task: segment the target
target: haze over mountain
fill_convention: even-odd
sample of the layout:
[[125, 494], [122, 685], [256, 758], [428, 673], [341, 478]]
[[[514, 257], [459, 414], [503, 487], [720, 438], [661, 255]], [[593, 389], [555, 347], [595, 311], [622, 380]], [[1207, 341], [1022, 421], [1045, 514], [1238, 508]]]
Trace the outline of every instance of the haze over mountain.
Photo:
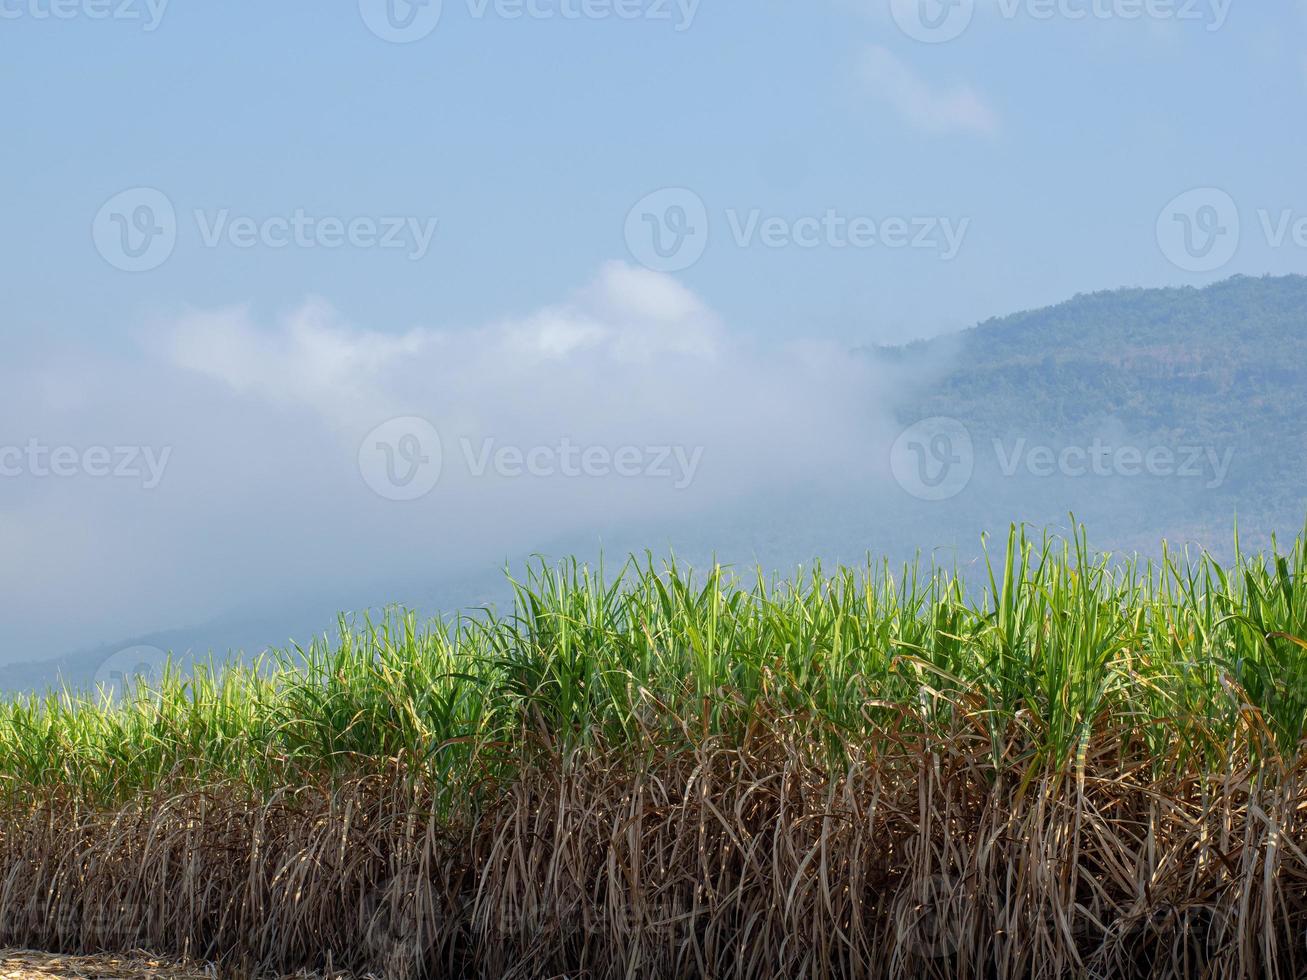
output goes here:
[[[988, 506], [1036, 520], [1050, 508], [1075, 508], [1102, 547], [1153, 550], [1161, 536], [1227, 551], [1236, 514], [1245, 545], [1264, 546], [1274, 530], [1296, 534], [1307, 515], [1307, 440], [1300, 425], [1307, 407], [1307, 277], [1237, 277], [1203, 288], [1129, 289], [1078, 296], [1054, 307], [992, 320], [956, 336], [875, 354], [929, 372], [932, 365], [948, 365], [897, 408], [904, 423], [936, 415], [964, 422], [976, 443], [976, 477], [966, 496], [989, 495]], [[1146, 459], [1106, 479], [1083, 478], [1059, 472], [1032, 480], [1003, 477], [1016, 461], [1016, 477], [1030, 477], [1032, 447], [1091, 449], [1096, 439], [1112, 449], [1138, 448]], [[1149, 473], [1148, 452], [1158, 464]]]
[[545, 531], [513, 552], [493, 553], [455, 569], [432, 561], [429, 573], [378, 568], [364, 594], [286, 590], [256, 608], [242, 608], [203, 625], [113, 641], [47, 662], [0, 666], [0, 689], [36, 689], [60, 676], [73, 685], [89, 685], [122, 648], [154, 647], [187, 652], [255, 651], [332, 629], [335, 611], [401, 601], [429, 614], [507, 599], [502, 562], [518, 570], [531, 552], [594, 558], [650, 549], [657, 556], [670, 548], [694, 563], [720, 559], [786, 571], [814, 557], [857, 562], [869, 553], [904, 561], [923, 550], [944, 561], [974, 561], [983, 531], [1001, 531], [1011, 520], [1065, 530], [1070, 511], [1088, 526], [1092, 545], [1101, 549], [1155, 553], [1160, 539], [1195, 544], [1228, 556], [1236, 515], [1244, 548], [1262, 547], [1275, 532], [1294, 534], [1307, 518], [1307, 445], [1300, 424], [1307, 411], [1307, 277], [1236, 278], [1204, 288], [1129, 289], [1077, 296], [1056, 306], [988, 321], [962, 333], [900, 347], [865, 349], [850, 359], [870, 368], [863, 403], [873, 421], [859, 438], [815, 432], [809, 476], [768, 483], [766, 460], [753, 460], [736, 491], [680, 513], [598, 514], [584, 530]]

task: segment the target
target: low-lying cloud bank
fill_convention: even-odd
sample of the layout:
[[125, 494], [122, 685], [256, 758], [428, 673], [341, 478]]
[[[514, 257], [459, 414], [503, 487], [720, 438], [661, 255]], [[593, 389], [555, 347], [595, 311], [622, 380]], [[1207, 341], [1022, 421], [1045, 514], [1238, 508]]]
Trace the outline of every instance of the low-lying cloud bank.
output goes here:
[[312, 300], [269, 324], [245, 307], [192, 311], [149, 329], [133, 354], [115, 357], [63, 354], [3, 369], [4, 444], [0, 532], [7, 560], [0, 568], [0, 661], [32, 659], [80, 645], [206, 618], [233, 606], [325, 590], [341, 593], [381, 580], [512, 559], [570, 534], [684, 519], [770, 493], [883, 479], [882, 450], [893, 437], [882, 410], [889, 380], [843, 349], [805, 342], [763, 347], [724, 323], [699, 298], [670, 277], [612, 262], [588, 285], [558, 305], [474, 328], [386, 330], [344, 323], [326, 301]]

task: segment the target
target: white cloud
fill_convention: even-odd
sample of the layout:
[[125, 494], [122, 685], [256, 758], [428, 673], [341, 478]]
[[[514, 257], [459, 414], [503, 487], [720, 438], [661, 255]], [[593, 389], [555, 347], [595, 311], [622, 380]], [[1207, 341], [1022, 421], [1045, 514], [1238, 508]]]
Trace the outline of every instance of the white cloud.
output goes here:
[[962, 132], [994, 135], [999, 127], [998, 115], [992, 107], [967, 84], [944, 87], [933, 86], [884, 46], [870, 45], [864, 49], [858, 67], [858, 75], [866, 90], [875, 98], [883, 102], [906, 122], [924, 132], [935, 134]]
[[[695, 294], [667, 276], [612, 262], [572, 297], [529, 314], [470, 328], [391, 332], [349, 324], [319, 299], [269, 324], [243, 306], [189, 312], [156, 328], [144, 350], [111, 363], [91, 356], [0, 367], [0, 411], [9, 423], [0, 443], [172, 447], [166, 474], [156, 490], [115, 479], [10, 479], [0, 506], [0, 657], [36, 637], [47, 647], [26, 656], [198, 621], [232, 608], [297, 593], [350, 596], [360, 605], [397, 596], [371, 592], [380, 580], [430, 582], [435, 576], [524, 556], [574, 535], [591, 542], [611, 528], [665, 528], [767, 493], [816, 484], [848, 487], [874, 468], [879, 430], [877, 380], [842, 348], [817, 344], [762, 346], [727, 326]], [[674, 446], [702, 456], [691, 485], [644, 477], [506, 477], [473, 473], [463, 447], [553, 447], [562, 441], [602, 448]], [[444, 467], [436, 490], [422, 500], [399, 504], [373, 494], [359, 471], [364, 436], [389, 419], [412, 415], [430, 419], [442, 438]], [[57, 624], [24, 611], [67, 608]], [[669, 538], [650, 531], [646, 543], [655, 548]]]
[[431, 339], [416, 331], [397, 336], [351, 329], [339, 323], [333, 310], [323, 300], [310, 300], [283, 321], [278, 332], [262, 332], [252, 323], [247, 307], [187, 313], [162, 334], [162, 349], [173, 365], [220, 380], [234, 390], [276, 402], [300, 402], [329, 415], [339, 415], [361, 410], [374, 400], [380, 376], [399, 359], [418, 355]]
[[693, 293], [668, 276], [616, 261], [605, 265], [595, 282], [577, 293], [569, 303], [547, 308], [523, 320], [506, 322], [470, 335], [480, 344], [509, 355], [561, 357], [589, 350], [598, 351], [618, 362], [647, 361], [658, 356], [683, 355], [710, 361], [716, 356], [723, 335], [717, 318]]

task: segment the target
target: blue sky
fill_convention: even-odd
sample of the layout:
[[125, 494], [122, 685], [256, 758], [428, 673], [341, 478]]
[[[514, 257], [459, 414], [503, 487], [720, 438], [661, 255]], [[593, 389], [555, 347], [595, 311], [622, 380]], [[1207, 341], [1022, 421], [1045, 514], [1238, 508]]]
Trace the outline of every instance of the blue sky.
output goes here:
[[[1221, 0], [735, 0], [452, 0], [410, 8], [404, 0], [206, 4], [137, 0], [0, 0], [1, 172], [7, 210], [0, 231], [6, 359], [1, 366], [0, 541], [11, 559], [0, 578], [0, 660], [202, 620], [294, 581], [298, 590], [350, 594], [383, 563], [398, 575], [522, 553], [553, 535], [701, 514], [728, 503], [741, 484], [793, 489], [840, 455], [842, 480], [893, 438], [874, 410], [897, 379], [857, 377], [838, 359], [851, 345], [904, 342], [1104, 287], [1206, 282], [1233, 274], [1307, 272], [1306, 18], [1301, 4]], [[444, 445], [438, 507], [413, 510], [377, 486], [434, 458], [424, 425], [433, 420]], [[99, 450], [136, 449], [139, 476], [107, 480]], [[26, 451], [78, 453], [65, 479]], [[596, 479], [581, 487], [566, 474], [579, 467]]]
[[[142, 20], [39, 18], [50, 0], [7, 0], [0, 35], [8, 215], [0, 241], [10, 331], [112, 346], [142, 318], [191, 306], [252, 302], [273, 312], [315, 294], [376, 329], [472, 324], [537, 307], [584, 283], [605, 260], [628, 257], [622, 229], [629, 208], [652, 189], [686, 186], [707, 201], [717, 231], [701, 261], [679, 275], [735, 326], [766, 336], [813, 334], [854, 342], [889, 341], [965, 326], [985, 317], [1117, 285], [1194, 281], [1160, 254], [1153, 225], [1166, 201], [1196, 185], [1228, 189], [1253, 222], [1258, 208], [1307, 210], [1302, 191], [1305, 19], [1290, 4], [1231, 3], [1218, 29], [1212, 0], [1167, 18], [1127, 18], [1133, 0], [1117, 0], [1115, 17], [1038, 19], [1039, 0], [1009, 18], [1005, 0], [983, 0], [966, 32], [945, 44], [918, 43], [898, 29], [887, 1], [699, 2], [688, 25], [678, 7], [645, 19], [566, 19], [566, 0], [542, 2], [553, 17], [510, 20], [469, 0], [446, 1], [438, 27], [416, 43], [388, 44], [370, 33], [356, 3], [167, 4], [155, 31]], [[399, 215], [440, 220], [432, 248], [419, 263], [381, 250], [205, 249], [188, 212], [227, 210], [261, 220], [302, 208], [319, 215]], [[727, 209], [796, 218], [833, 209], [845, 215], [970, 218], [966, 244], [951, 262], [920, 250], [739, 247], [725, 229]], [[122, 189], [158, 187], [184, 216], [176, 253], [157, 271], [125, 276], [98, 257], [86, 230], [101, 204]], [[1220, 273], [1302, 270], [1304, 250], [1269, 247], [1252, 238]], [[963, 93], [976, 111], [948, 116]], [[1068, 9], [1090, 9], [1090, 0], [1063, 0]], [[150, 17], [143, 0], [126, 11]]]

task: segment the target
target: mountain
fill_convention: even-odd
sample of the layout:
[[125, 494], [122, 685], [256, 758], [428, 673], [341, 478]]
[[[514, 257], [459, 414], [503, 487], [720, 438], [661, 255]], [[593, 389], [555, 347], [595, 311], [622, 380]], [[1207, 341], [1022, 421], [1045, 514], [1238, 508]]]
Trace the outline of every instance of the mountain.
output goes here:
[[[1058, 488], [1094, 532], [1110, 535], [1125, 522], [1120, 542], [1144, 545], [1164, 535], [1192, 541], [1229, 533], [1237, 516], [1245, 545], [1262, 546], [1274, 532], [1296, 534], [1307, 515], [1307, 276], [1235, 278], [1203, 288], [1126, 289], [1079, 296], [1056, 306], [991, 320], [958, 335], [868, 352], [871, 357], [928, 379], [893, 406], [901, 424], [938, 416], [959, 420], [976, 440], [976, 477], [1000, 499], [1041, 501], [1040, 489]], [[1132, 447], [1144, 456], [1142, 464], [1109, 462], [1110, 477], [1077, 480], [1055, 462], [1050, 475], [1041, 455], [1032, 484], [1031, 447], [1047, 447], [1055, 453], [1094, 449], [1095, 441], [1116, 453]]]
[[[1127, 289], [1077, 296], [1057, 306], [990, 320], [962, 333], [902, 346], [857, 351], [893, 379], [869, 411], [893, 420], [894, 445], [869, 447], [883, 471], [872, 487], [831, 461], [838, 490], [749, 488], [728, 508], [683, 519], [672, 534], [664, 525], [595, 529], [609, 557], [648, 548], [702, 563], [720, 557], [785, 570], [814, 556], [857, 562], [869, 553], [905, 561], [921, 550], [946, 563], [976, 561], [982, 531], [1001, 533], [1013, 520], [1065, 530], [1070, 512], [1089, 527], [1091, 544], [1103, 550], [1156, 554], [1160, 539], [1201, 546], [1228, 560], [1236, 519], [1245, 549], [1262, 548], [1274, 534], [1295, 535], [1307, 516], [1307, 277], [1233, 278], [1205, 288]], [[333, 629], [336, 610], [369, 601], [398, 601], [432, 614], [508, 599], [500, 564], [419, 585], [409, 582], [377, 582], [365, 596], [278, 598], [273, 607], [226, 616], [209, 624], [108, 644], [45, 663], [0, 666], [0, 691], [41, 689], [61, 678], [74, 687], [87, 687], [125, 657], [132, 664], [166, 650], [201, 656], [287, 645]], [[597, 554], [593, 538], [550, 541], [548, 555]]]
[[357, 624], [369, 616], [375, 621], [386, 615], [391, 602], [433, 616], [454, 610], [501, 604], [511, 597], [501, 569], [489, 567], [451, 579], [438, 579], [417, 588], [410, 582], [377, 582], [366, 590], [368, 596], [383, 597], [374, 606], [362, 607], [356, 597], [279, 597], [280, 601], [255, 609], [240, 609], [201, 624], [142, 635], [72, 652], [53, 660], [0, 664], [0, 692], [39, 692], [64, 686], [74, 690], [91, 690], [100, 685], [112, 686], [134, 673], [154, 678], [164, 670], [170, 657], [183, 669], [194, 662], [223, 662], [233, 657], [249, 662], [270, 649], [289, 650], [308, 647], [318, 637], [335, 638], [342, 610], [355, 610], [344, 615]]

